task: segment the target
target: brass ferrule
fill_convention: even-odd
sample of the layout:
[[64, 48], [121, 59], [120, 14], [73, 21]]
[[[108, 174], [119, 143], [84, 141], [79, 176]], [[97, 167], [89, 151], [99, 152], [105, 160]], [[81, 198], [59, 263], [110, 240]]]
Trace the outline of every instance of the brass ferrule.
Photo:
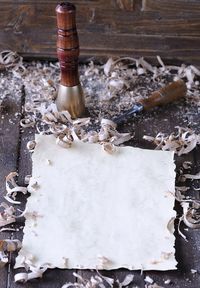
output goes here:
[[61, 85], [59, 87], [58, 94], [56, 99], [56, 103], [58, 110], [58, 111], [62, 111], [66, 110], [70, 113], [72, 118], [74, 118], [81, 117], [83, 114], [85, 110], [85, 108], [84, 97], [82, 88], [80, 84], [77, 85], [72, 87], [69, 87]]

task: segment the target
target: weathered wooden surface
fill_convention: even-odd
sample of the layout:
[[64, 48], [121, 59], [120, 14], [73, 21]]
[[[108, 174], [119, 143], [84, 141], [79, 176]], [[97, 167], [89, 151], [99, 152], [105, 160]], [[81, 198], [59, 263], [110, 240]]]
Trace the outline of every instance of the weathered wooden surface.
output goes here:
[[[3, 102], [3, 107], [4, 107], [0, 113], [0, 203], [4, 202], [3, 196], [5, 195], [5, 177], [12, 171], [18, 171], [19, 143], [19, 122], [20, 116], [15, 114], [21, 112], [21, 99], [17, 99], [13, 98], [13, 95], [9, 95]], [[9, 265], [8, 265], [1, 269], [0, 270], [0, 287], [4, 288], [9, 287], [9, 275], [10, 269]], [[0, 232], [0, 239], [5, 239], [11, 237], [11, 233], [5, 232]]]
[[[33, 139], [34, 129], [22, 129], [19, 134], [19, 125], [20, 117], [24, 117], [22, 107], [28, 95], [26, 95], [23, 87], [21, 87], [22, 100], [16, 102], [16, 98], [8, 98], [5, 104], [6, 108], [1, 115], [4, 116], [0, 123], [0, 179], [1, 183], [0, 194], [1, 200], [5, 194], [4, 183], [5, 185], [4, 177], [11, 171], [19, 169], [19, 184], [23, 185], [25, 176], [31, 173], [31, 162], [30, 153], [27, 151], [26, 144], [29, 140]], [[199, 273], [200, 267], [199, 259], [200, 257], [200, 230], [184, 230], [185, 226], [182, 224], [181, 229], [187, 236], [190, 242], [186, 243], [176, 232], [176, 256], [179, 263], [177, 271], [158, 272], [152, 271], [148, 271], [141, 275], [139, 271], [128, 271], [125, 269], [121, 269], [113, 271], [103, 271], [103, 275], [122, 280], [126, 275], [130, 273], [134, 275], [134, 284], [141, 288], [145, 287], [144, 279], [147, 275], [153, 278], [155, 282], [164, 287], [169, 287], [164, 281], [168, 279], [172, 281], [170, 287], [175, 288], [199, 288], [200, 276], [198, 273], [192, 274], [190, 270], [195, 268]], [[154, 146], [141, 138], [144, 134], [149, 135], [154, 135], [160, 131], [164, 131], [169, 134], [176, 125], [187, 126], [189, 122], [186, 111], [189, 107], [175, 103], [165, 107], [156, 109], [154, 111], [146, 112], [136, 118], [128, 124], [121, 128], [122, 131], [135, 131], [134, 139], [130, 141], [129, 145], [146, 148], [151, 148]], [[73, 282], [77, 280], [72, 274], [73, 270], [62, 270], [57, 269], [47, 271], [42, 279], [36, 280], [26, 284], [22, 287], [29, 288], [37, 287], [60, 288], [66, 282]], [[20, 288], [22, 284], [17, 284], [13, 282], [15, 271], [11, 270], [10, 274], [6, 268], [0, 271], [1, 282], [0, 287], [4, 288]], [[197, 173], [200, 168], [200, 149], [196, 150], [187, 155], [181, 156], [177, 162], [178, 167], [183, 160], [191, 160], [195, 164], [193, 173]], [[85, 278], [90, 278], [94, 272], [83, 270], [77, 272]], [[22, 231], [15, 232], [13, 236], [22, 239]], [[10, 233], [4, 234], [0, 233], [0, 238], [10, 237]], [[176, 203], [176, 211], [180, 212], [180, 206]], [[196, 114], [194, 121], [199, 122], [199, 116]], [[22, 112], [22, 115], [15, 116], [15, 112]], [[195, 192], [191, 188], [191, 193]], [[14, 262], [12, 258], [12, 267]], [[19, 226], [23, 223], [18, 223]]]
[[[168, 0], [97, 0], [93, 1], [85, 0], [71, 0], [77, 7], [77, 23], [80, 41], [81, 53], [82, 56], [119, 56], [128, 55], [136, 57], [143, 56], [154, 60], [157, 54], [171, 62], [172, 59], [200, 65], [200, 56], [199, 52], [200, 40], [200, 0], [176, 0], [172, 1]], [[54, 0], [44, 1], [35, 0], [35, 1], [26, 0], [22, 1], [0, 0], [0, 49], [7, 49], [16, 50], [26, 57], [35, 57], [56, 58], [56, 25], [55, 8], [59, 1]]]

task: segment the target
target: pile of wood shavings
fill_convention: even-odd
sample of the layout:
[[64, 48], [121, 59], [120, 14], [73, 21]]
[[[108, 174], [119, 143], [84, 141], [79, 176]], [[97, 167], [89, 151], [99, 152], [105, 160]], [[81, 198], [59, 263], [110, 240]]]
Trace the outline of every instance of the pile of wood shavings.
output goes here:
[[[104, 276], [97, 271], [97, 275], [93, 276], [89, 279], [84, 279], [83, 277], [76, 273], [73, 273], [74, 276], [78, 278], [79, 282], [80, 283], [72, 283], [70, 282], [63, 285], [62, 288], [66, 288], [70, 287], [75, 288], [86, 288], [84, 287], [91, 288], [99, 288], [97, 287], [106, 288], [109, 284], [109, 287], [113, 288], [116, 287], [121, 288], [126, 287], [131, 284], [133, 284], [134, 279], [134, 275], [130, 274], [127, 275], [121, 283], [119, 280], [116, 280], [116, 281], [112, 278]], [[137, 286], [132, 286], [133, 288]]]
[[[91, 119], [92, 126], [99, 126], [101, 119], [104, 118], [112, 120], [112, 118], [120, 114], [124, 111], [130, 108], [141, 99], [147, 97], [153, 92], [173, 80], [182, 79], [186, 82], [188, 89], [186, 100], [188, 104], [194, 107], [192, 113], [198, 113], [198, 108], [200, 105], [200, 94], [199, 81], [200, 71], [192, 65], [170, 66], [165, 65], [159, 56], [157, 58], [159, 67], [153, 66], [144, 60], [143, 58], [137, 59], [127, 57], [114, 60], [110, 58], [105, 65], [97, 65], [91, 62], [87, 65], [80, 65], [80, 77], [85, 94], [86, 106], [89, 112]], [[14, 83], [22, 86], [26, 95], [26, 101], [25, 108], [27, 117], [30, 117], [33, 112], [37, 113], [37, 117], [42, 118], [42, 116], [54, 100], [57, 94], [59, 79], [59, 73], [60, 71], [58, 63], [42, 63], [40, 62], [22, 63], [20, 57], [20, 65], [17, 65], [17, 73], [14, 67], [8, 70], [13, 79], [18, 79]], [[4, 87], [12, 87], [12, 93], [16, 85], [9, 85], [4, 76], [0, 78], [8, 84]], [[193, 119], [189, 110], [187, 117]], [[2, 100], [3, 90], [1, 90], [0, 100]], [[23, 67], [22, 71], [18, 68]], [[6, 51], [1, 53], [5, 55]]]
[[164, 150], [173, 151], [179, 156], [183, 154], [186, 154], [190, 152], [199, 144], [200, 144], [200, 134], [196, 134], [192, 129], [180, 127], [174, 127], [178, 129], [178, 133], [171, 133], [170, 135], [166, 135], [162, 133], [158, 133], [155, 137], [143, 135], [143, 139], [154, 143], [157, 145], [155, 149], [157, 150], [160, 149]]

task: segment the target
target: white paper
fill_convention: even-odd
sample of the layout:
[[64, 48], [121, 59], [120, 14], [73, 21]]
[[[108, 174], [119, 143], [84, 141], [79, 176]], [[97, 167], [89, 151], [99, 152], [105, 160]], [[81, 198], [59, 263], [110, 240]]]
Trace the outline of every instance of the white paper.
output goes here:
[[[176, 216], [174, 209], [174, 198], [167, 192], [174, 192], [175, 186], [175, 167], [173, 159], [173, 152], [155, 151], [129, 147], [119, 147], [115, 153], [111, 155], [102, 150], [101, 145], [78, 142], [73, 143], [71, 148], [65, 149], [57, 145], [54, 136], [35, 135], [37, 144], [33, 156], [33, 167], [32, 176], [38, 185], [30, 185], [32, 192], [30, 197], [28, 198], [26, 220], [22, 247], [16, 260], [16, 268], [23, 266], [24, 255], [29, 255], [33, 265], [41, 266], [45, 263], [49, 263], [55, 267], [64, 268], [114, 269], [124, 267], [129, 269], [158, 270], [176, 269], [175, 251], [174, 247], [175, 237], [167, 230], [167, 225], [170, 219]], [[30, 217], [31, 213], [37, 216]]]

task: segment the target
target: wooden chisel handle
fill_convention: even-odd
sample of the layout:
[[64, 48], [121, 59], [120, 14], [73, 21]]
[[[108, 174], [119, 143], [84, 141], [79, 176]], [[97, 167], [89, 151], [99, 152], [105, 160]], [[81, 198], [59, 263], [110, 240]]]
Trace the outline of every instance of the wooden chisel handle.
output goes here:
[[76, 9], [74, 5], [68, 2], [60, 3], [56, 8], [58, 33], [57, 38], [57, 53], [60, 64], [61, 72], [61, 85], [69, 87], [75, 86], [79, 84], [78, 61], [79, 53], [79, 43], [78, 36], [76, 28]]
[[181, 80], [177, 80], [179, 81], [175, 81], [165, 86], [159, 90], [154, 92], [147, 98], [140, 101], [144, 108], [144, 110], [148, 110], [157, 106], [164, 105], [178, 100], [186, 96], [187, 88], [185, 82]]

